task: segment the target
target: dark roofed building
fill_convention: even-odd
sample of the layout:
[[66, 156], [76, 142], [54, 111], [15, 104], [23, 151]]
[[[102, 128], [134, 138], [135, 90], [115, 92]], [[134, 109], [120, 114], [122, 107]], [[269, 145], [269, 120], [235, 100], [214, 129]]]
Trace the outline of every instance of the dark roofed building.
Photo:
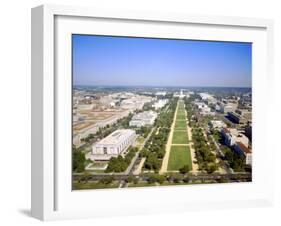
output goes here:
[[247, 147], [241, 142], [237, 142], [234, 146], [234, 149], [238, 154], [243, 155], [245, 156], [246, 160], [246, 164], [248, 165], [252, 165], [252, 153], [251, 149]]

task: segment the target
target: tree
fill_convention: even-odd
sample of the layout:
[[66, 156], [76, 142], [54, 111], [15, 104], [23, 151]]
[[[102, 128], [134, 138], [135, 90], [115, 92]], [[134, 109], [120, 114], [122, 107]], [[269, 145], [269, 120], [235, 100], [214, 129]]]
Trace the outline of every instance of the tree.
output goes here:
[[128, 183], [134, 182], [133, 181], [135, 177], [131, 175], [127, 177], [125, 181]]
[[172, 174], [169, 176], [169, 180], [175, 183], [180, 183], [178, 182], [182, 181], [183, 178], [182, 175], [178, 174]]
[[250, 172], [251, 173], [252, 172], [252, 168], [251, 165], [245, 165], [245, 170], [246, 172]]
[[109, 160], [108, 165], [106, 171], [107, 172], [121, 172], [125, 171], [131, 162], [133, 157], [135, 156], [135, 154], [138, 150], [138, 148], [136, 148], [130, 147], [128, 152], [124, 159], [120, 154], [118, 157], [113, 157]]
[[74, 151], [73, 154], [73, 163], [72, 165], [73, 171], [78, 172], [79, 172], [79, 173], [84, 171], [85, 169], [85, 161], [86, 161], [84, 153], [83, 153], [80, 151]]
[[210, 174], [217, 170], [217, 165], [215, 164], [209, 164], [206, 169], [208, 171], [206, 172]]
[[150, 184], [158, 182], [158, 183], [162, 184], [165, 180], [166, 179], [165, 176], [157, 174], [151, 174], [148, 178], [148, 183], [150, 183]]
[[184, 177], [183, 180], [185, 183], [189, 183], [190, 180], [189, 177]]
[[179, 169], [180, 173], [185, 174], [189, 172], [190, 170], [190, 169], [189, 165], [184, 165], [183, 167]]
[[225, 183], [229, 182], [228, 179], [222, 177], [216, 180], [218, 181], [216, 182], [221, 183]]
[[84, 175], [80, 178], [79, 182], [82, 182], [87, 183], [91, 176], [91, 173], [87, 171], [86, 171], [82, 174]]
[[157, 180], [154, 174], [153, 174], [149, 176], [147, 180], [149, 184], [156, 183]]
[[149, 155], [149, 151], [145, 148], [141, 150], [143, 151], [140, 152], [140, 156], [143, 157], [147, 157]]
[[109, 184], [113, 182], [114, 180], [114, 176], [106, 176], [104, 177], [99, 180], [100, 183], [105, 184]]
[[228, 162], [231, 168], [236, 172], [244, 172], [245, 170], [245, 157], [240, 155], [237, 153], [228, 148], [229, 149], [224, 149], [225, 153], [225, 158]]
[[160, 149], [157, 153], [157, 157], [162, 159], [164, 157], [165, 153], [165, 149]]
[[159, 170], [161, 165], [161, 161], [159, 161], [159, 160], [156, 153], [151, 153], [151, 151], [148, 155], [148, 156], [145, 163], [145, 168], [150, 169]]
[[136, 177], [134, 177], [133, 182], [134, 184], [138, 184], [139, 179]]
[[106, 172], [121, 172], [125, 171], [128, 165], [125, 160], [122, 156], [118, 156], [116, 159], [116, 157], [112, 157], [110, 160], [106, 169]]

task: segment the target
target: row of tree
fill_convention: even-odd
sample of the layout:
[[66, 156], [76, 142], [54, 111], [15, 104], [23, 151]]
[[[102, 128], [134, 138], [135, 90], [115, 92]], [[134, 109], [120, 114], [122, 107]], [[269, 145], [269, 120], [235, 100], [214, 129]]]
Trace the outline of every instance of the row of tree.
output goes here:
[[232, 169], [236, 172], [238, 172], [251, 171], [251, 167], [247, 167], [245, 163], [245, 157], [242, 155], [240, 155], [230, 148], [224, 145], [223, 144], [222, 148], [221, 148], [225, 156], [225, 160], [228, 161], [229, 164]]
[[106, 172], [124, 172], [127, 168], [131, 162], [133, 158], [138, 150], [138, 148], [136, 147], [129, 147], [128, 153], [127, 153], [125, 157], [123, 157], [120, 155], [117, 157], [111, 157], [108, 163], [108, 165], [105, 171]]
[[194, 127], [193, 129], [192, 127], [193, 136], [193, 140], [196, 156], [197, 162], [201, 171], [202, 170], [209, 172], [207, 173], [212, 173], [217, 170], [218, 167], [216, 163], [216, 157], [214, 153], [212, 152], [211, 148], [208, 144], [207, 140], [205, 139], [204, 134], [202, 128], [198, 127]]
[[196, 114], [196, 110], [194, 108], [192, 104], [192, 101], [194, 101], [196, 97], [195, 95], [191, 95], [190, 98], [185, 98], [185, 103], [187, 115], [189, 121], [189, 125], [192, 129], [192, 135], [194, 146], [197, 162], [198, 166], [199, 164], [199, 169], [205, 171], [209, 173], [212, 173], [218, 169], [218, 165], [216, 163], [216, 155], [211, 151], [215, 150], [215, 148], [214, 144], [210, 141], [210, 142], [205, 138], [201, 123], [203, 123], [203, 121], [197, 120]]
[[156, 120], [155, 125], [156, 128], [153, 133], [149, 139], [146, 143], [143, 149], [140, 153], [141, 157], [146, 157], [146, 160], [144, 164], [144, 168], [148, 170], [154, 170], [154, 172], [158, 172], [161, 168], [162, 160], [165, 154], [165, 149], [170, 130], [174, 115], [177, 103], [177, 99], [172, 99], [169, 104], [168, 109], [169, 110], [162, 110]]
[[137, 134], [145, 138], [146, 138], [151, 130], [151, 127], [142, 126], [142, 127], [136, 129], [136, 134]]
[[77, 149], [74, 147], [73, 146], [72, 159], [72, 168], [73, 172], [77, 172], [80, 173], [84, 171], [85, 170], [86, 160], [85, 155], [81, 150]]
[[147, 182], [151, 184], [157, 183], [159, 184], [163, 184], [164, 182], [175, 183], [186, 183], [190, 182], [190, 179], [187, 174], [175, 173], [170, 173], [165, 175], [153, 174], [149, 174], [147, 178]]

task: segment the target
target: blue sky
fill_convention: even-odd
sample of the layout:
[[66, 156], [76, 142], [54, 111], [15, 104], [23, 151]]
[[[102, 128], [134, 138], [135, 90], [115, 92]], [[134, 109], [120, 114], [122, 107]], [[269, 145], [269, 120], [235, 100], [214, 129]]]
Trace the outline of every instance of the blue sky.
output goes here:
[[186, 40], [177, 40], [123, 37], [97, 36], [89, 35], [73, 35], [73, 85], [80, 85], [109, 86], [198, 86], [202, 87], [206, 86], [225, 87], [251, 87], [252, 61], [252, 45], [249, 43], [217, 42]]

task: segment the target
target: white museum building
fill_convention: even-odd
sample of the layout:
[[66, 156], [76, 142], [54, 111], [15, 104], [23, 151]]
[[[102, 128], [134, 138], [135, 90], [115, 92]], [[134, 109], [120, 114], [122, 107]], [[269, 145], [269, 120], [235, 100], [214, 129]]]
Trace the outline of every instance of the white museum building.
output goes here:
[[92, 146], [92, 154], [91, 159], [94, 160], [99, 160], [103, 161], [108, 160], [112, 157], [116, 157], [121, 154], [135, 141], [136, 137], [136, 133], [134, 130], [128, 129], [120, 129], [115, 131], [103, 139], [96, 143]]
[[157, 113], [152, 111], [146, 111], [138, 114], [134, 115], [129, 123], [130, 126], [136, 127], [149, 126], [153, 125], [155, 120], [157, 117]]

